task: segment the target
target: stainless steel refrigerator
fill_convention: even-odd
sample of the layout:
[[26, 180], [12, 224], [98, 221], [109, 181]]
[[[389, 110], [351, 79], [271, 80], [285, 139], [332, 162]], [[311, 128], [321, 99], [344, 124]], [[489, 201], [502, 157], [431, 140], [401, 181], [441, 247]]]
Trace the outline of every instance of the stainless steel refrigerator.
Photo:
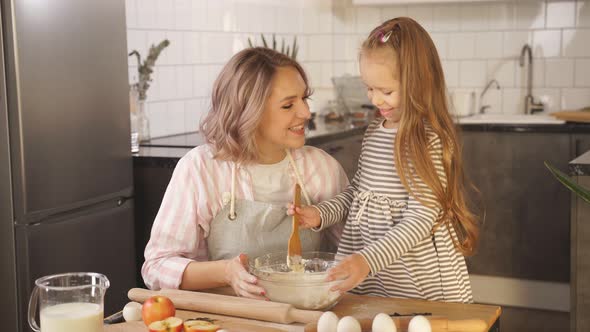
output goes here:
[[72, 271], [91, 271], [105, 274], [112, 281], [105, 298], [105, 316], [119, 309], [126, 303], [126, 291], [135, 285], [135, 265], [132, 184], [132, 162], [130, 148], [128, 78], [126, 46], [125, 0], [0, 0], [1, 21], [0, 112], [0, 305], [5, 331], [29, 331], [26, 319], [28, 300], [36, 278], [50, 274]]

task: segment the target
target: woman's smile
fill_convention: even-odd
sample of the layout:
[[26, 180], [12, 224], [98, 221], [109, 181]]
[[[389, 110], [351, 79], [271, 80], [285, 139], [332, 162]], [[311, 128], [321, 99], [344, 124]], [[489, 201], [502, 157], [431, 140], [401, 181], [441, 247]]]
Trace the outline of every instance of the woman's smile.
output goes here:
[[292, 133], [298, 136], [303, 136], [305, 133], [305, 123], [290, 127], [287, 129]]

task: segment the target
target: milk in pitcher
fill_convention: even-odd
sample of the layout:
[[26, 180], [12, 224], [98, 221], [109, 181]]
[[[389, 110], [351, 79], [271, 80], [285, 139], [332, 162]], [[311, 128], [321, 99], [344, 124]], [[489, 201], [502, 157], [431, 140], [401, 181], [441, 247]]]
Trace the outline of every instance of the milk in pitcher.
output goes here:
[[74, 303], [65, 303], [46, 307], [40, 311], [40, 322], [41, 332], [103, 332], [103, 319], [104, 315], [100, 305], [91, 303], [72, 302]]

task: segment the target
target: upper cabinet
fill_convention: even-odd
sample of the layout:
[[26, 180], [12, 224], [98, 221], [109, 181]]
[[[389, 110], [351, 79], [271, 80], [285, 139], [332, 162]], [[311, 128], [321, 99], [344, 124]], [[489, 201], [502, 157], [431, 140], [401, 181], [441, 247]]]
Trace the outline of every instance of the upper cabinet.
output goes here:
[[480, 2], [492, 2], [503, 1], [501, 0], [353, 0], [353, 5], [386, 5], [409, 4], [425, 4], [429, 3], [433, 4], [440, 3], [457, 3]]

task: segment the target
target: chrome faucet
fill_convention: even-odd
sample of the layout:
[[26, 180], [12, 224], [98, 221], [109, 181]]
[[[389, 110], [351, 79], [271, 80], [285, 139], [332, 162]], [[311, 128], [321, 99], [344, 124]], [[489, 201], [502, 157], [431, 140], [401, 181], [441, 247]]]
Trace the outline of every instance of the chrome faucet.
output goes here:
[[[491, 79], [493, 80], [490, 80], [480, 95], [480, 103], [483, 103], [483, 98], [485, 94], [492, 85], [493, 84], [495, 83], [496, 85], [496, 89], [500, 90], [500, 86], [497, 80], [495, 79]], [[490, 105], [482, 105], [479, 110], [479, 113], [482, 114], [484, 113], [486, 109], [490, 107]]]
[[524, 67], [525, 61], [525, 54], [528, 53], [528, 61], [529, 63], [527, 76], [527, 94], [525, 97], [524, 114], [532, 114], [536, 112], [542, 112], [544, 109], [544, 105], [540, 102], [536, 103], [532, 94], [533, 63], [532, 50], [528, 44], [525, 44], [521, 50], [520, 61], [520, 67]]

